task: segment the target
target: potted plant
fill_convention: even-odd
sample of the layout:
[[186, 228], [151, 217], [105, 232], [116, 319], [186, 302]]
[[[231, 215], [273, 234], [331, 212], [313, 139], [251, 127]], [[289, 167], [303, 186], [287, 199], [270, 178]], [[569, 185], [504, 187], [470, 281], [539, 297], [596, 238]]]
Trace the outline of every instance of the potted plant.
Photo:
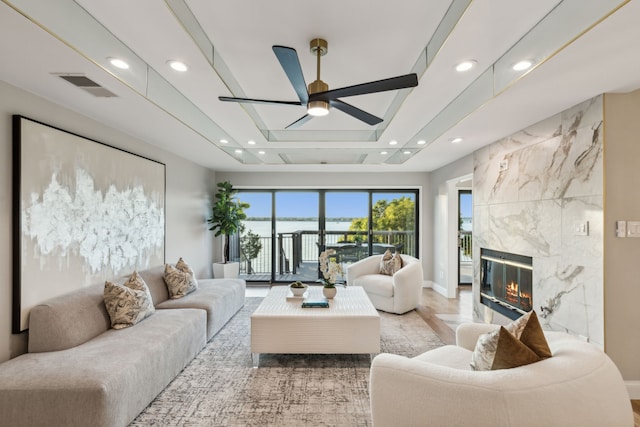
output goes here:
[[240, 228], [242, 220], [247, 219], [243, 209], [249, 208], [249, 204], [241, 201], [235, 196], [237, 192], [229, 181], [217, 183], [218, 191], [215, 196], [215, 201], [212, 207], [212, 215], [207, 221], [211, 226], [210, 230], [215, 231], [215, 236], [224, 235], [223, 259], [223, 263], [214, 263], [214, 277], [237, 277], [239, 273], [239, 262], [229, 263], [229, 246], [230, 236], [237, 232]]
[[244, 234], [245, 229], [244, 225], [241, 225], [240, 234], [241, 232], [240, 243], [241, 253], [241, 257], [245, 259], [247, 263], [247, 267], [246, 274], [254, 274], [251, 262], [253, 259], [257, 258], [261, 251], [263, 246], [259, 235], [255, 233], [250, 229]]
[[323, 293], [325, 297], [330, 299], [334, 297], [336, 293], [335, 283], [337, 282], [337, 278], [343, 274], [342, 268], [333, 258], [336, 254], [336, 249], [328, 249], [320, 254], [319, 261], [319, 267], [323, 277], [319, 280], [323, 283]]
[[308, 286], [300, 281], [297, 281], [290, 284], [289, 287], [294, 296], [303, 296], [306, 291]]

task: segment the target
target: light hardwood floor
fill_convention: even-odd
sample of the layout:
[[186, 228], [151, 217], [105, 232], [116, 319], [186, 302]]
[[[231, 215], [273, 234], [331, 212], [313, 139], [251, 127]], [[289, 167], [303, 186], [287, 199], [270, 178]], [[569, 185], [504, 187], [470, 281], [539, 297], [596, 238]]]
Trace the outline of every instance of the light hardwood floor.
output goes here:
[[[461, 286], [456, 299], [448, 299], [429, 288], [423, 289], [422, 303], [416, 310], [426, 322], [436, 333], [445, 344], [455, 344], [455, 335], [453, 330], [450, 325], [455, 324], [456, 318], [461, 321], [470, 317], [472, 312], [472, 295], [470, 286]], [[640, 400], [632, 400], [631, 402], [634, 413], [634, 427], [640, 427]]]

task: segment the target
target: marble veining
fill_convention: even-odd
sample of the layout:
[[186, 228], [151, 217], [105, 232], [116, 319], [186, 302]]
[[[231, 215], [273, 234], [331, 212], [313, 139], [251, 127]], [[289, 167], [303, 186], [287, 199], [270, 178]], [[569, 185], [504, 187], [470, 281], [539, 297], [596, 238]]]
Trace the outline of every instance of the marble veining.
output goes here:
[[[604, 342], [603, 309], [603, 152], [602, 136], [603, 112], [602, 96], [598, 96], [474, 152], [474, 316], [476, 320], [504, 323], [507, 319], [479, 303], [479, 258], [480, 248], [499, 250], [533, 257], [533, 303], [545, 329], [562, 330], [584, 337], [602, 346]], [[576, 227], [588, 223], [588, 234], [576, 233]]]

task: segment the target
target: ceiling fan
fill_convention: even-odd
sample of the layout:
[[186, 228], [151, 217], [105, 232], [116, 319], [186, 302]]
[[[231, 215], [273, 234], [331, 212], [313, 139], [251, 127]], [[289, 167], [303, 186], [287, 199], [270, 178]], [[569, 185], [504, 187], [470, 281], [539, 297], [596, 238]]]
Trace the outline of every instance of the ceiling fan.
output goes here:
[[275, 45], [272, 48], [282, 67], [298, 96], [300, 101], [283, 101], [219, 96], [219, 100], [229, 102], [292, 105], [307, 106], [307, 112], [303, 117], [288, 125], [285, 129], [297, 128], [316, 116], [323, 116], [329, 114], [329, 108], [333, 107], [349, 115], [370, 125], [376, 125], [383, 120], [337, 98], [339, 98], [408, 88], [418, 86], [417, 75], [414, 73], [351, 86], [330, 90], [328, 85], [320, 79], [320, 58], [327, 53], [328, 45], [324, 39], [317, 38], [310, 41], [310, 50], [317, 58], [317, 79], [307, 87], [296, 50], [289, 47]]

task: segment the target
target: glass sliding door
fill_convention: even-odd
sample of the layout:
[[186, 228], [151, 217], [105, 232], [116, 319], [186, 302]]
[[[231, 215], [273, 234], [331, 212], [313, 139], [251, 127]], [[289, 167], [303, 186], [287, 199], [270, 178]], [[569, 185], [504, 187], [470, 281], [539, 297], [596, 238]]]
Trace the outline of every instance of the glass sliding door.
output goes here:
[[458, 285], [470, 285], [472, 282], [473, 263], [472, 254], [472, 190], [459, 190], [458, 195], [458, 244], [459, 248], [458, 253]]
[[369, 221], [369, 193], [365, 191], [325, 191], [325, 227], [324, 240], [326, 248], [336, 250], [336, 258], [345, 272], [348, 265], [369, 255], [368, 239]]
[[255, 282], [289, 282], [297, 280], [313, 284], [318, 278], [318, 259], [320, 252], [326, 249], [335, 249], [337, 258], [345, 271], [348, 265], [372, 254], [382, 254], [388, 249], [415, 256], [418, 252], [418, 225], [417, 190], [393, 191], [367, 190], [241, 190], [238, 195], [239, 199], [250, 204], [250, 208], [246, 210], [247, 218], [242, 225], [241, 232], [231, 239], [232, 258], [241, 261], [241, 278]]
[[382, 254], [388, 249], [413, 256], [417, 254], [417, 238], [418, 234], [416, 217], [418, 218], [416, 192], [373, 192], [371, 194], [371, 242], [370, 249], [372, 254]]
[[241, 201], [249, 203], [250, 207], [244, 211], [248, 217], [242, 223], [239, 235], [235, 236], [238, 256], [241, 262], [240, 269], [240, 278], [247, 280], [270, 282], [272, 278], [272, 268], [274, 261], [274, 251], [275, 243], [272, 236], [274, 227], [273, 220], [273, 193], [269, 191], [257, 192], [243, 191], [238, 194]]
[[320, 192], [315, 191], [275, 191], [275, 225], [276, 263], [274, 271], [275, 275], [274, 281], [293, 281], [298, 280], [302, 281], [313, 282], [318, 279], [318, 250], [320, 242], [320, 227], [319, 223], [320, 201]]

